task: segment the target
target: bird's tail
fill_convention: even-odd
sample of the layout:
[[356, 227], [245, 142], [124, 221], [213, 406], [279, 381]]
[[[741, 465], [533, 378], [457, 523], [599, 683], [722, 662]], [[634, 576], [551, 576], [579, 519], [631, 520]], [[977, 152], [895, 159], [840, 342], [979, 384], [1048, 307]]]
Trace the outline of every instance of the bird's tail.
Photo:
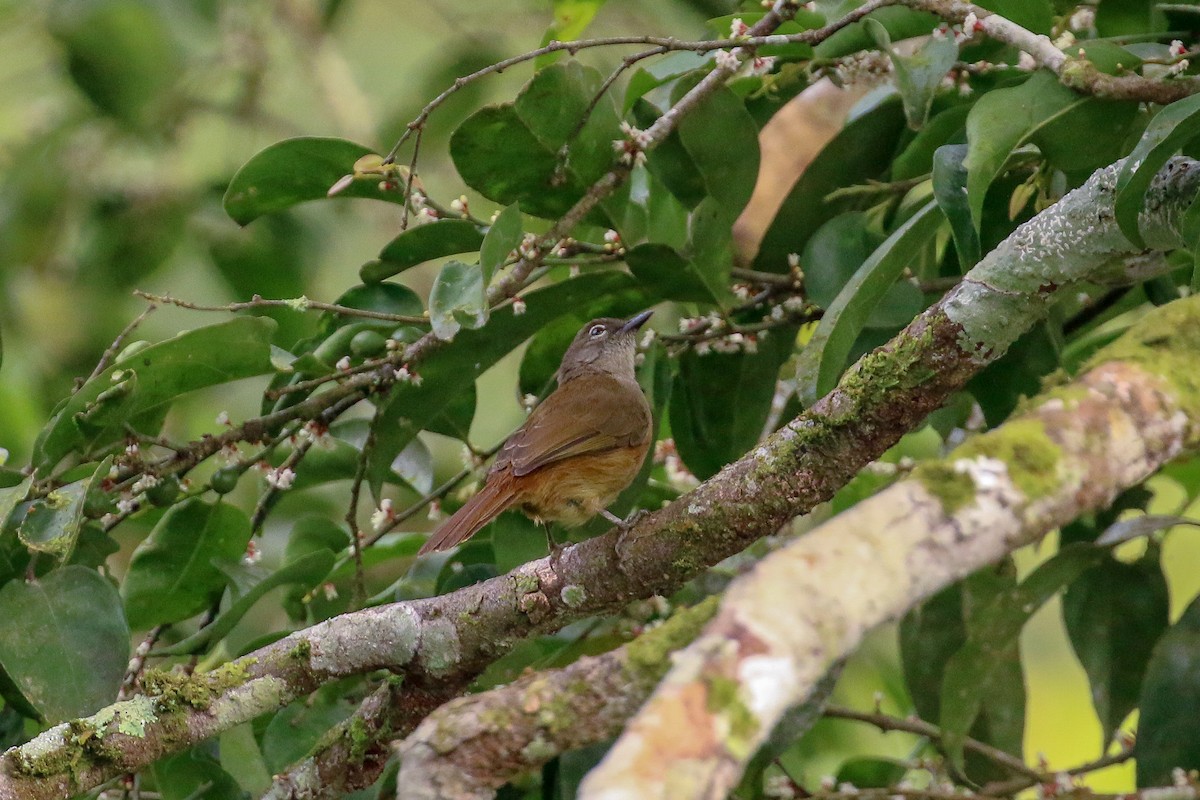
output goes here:
[[419, 550], [419, 555], [447, 549], [467, 540], [507, 508], [512, 505], [515, 499], [510, 475], [508, 480], [494, 478], [486, 482], [482, 489], [435, 531]]

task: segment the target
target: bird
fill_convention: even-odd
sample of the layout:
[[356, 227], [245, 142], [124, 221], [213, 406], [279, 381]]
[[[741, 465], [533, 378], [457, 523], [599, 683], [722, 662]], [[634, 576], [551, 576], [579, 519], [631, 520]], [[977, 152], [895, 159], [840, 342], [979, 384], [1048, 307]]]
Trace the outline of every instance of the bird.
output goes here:
[[650, 406], [635, 377], [637, 332], [653, 313], [646, 310], [628, 319], [597, 318], [582, 327], [565, 353], [556, 374], [557, 386], [504, 443], [480, 490], [436, 530], [420, 549], [419, 554], [449, 549], [469, 539], [502, 512], [514, 507], [544, 526], [552, 554], [558, 549], [549, 528], [556, 521], [570, 527], [580, 525], [599, 514], [623, 527], [625, 522], [606, 509], [632, 481], [641, 467], [652, 439], [652, 416]]

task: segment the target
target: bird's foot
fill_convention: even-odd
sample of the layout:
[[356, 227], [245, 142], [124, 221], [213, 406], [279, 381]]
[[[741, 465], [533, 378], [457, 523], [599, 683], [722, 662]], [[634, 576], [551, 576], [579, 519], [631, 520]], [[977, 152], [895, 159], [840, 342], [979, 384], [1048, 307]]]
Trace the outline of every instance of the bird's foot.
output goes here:
[[604, 508], [599, 514], [619, 528], [623, 533], [627, 532], [643, 518], [648, 512], [642, 509], [636, 509], [623, 519], [613, 514]]

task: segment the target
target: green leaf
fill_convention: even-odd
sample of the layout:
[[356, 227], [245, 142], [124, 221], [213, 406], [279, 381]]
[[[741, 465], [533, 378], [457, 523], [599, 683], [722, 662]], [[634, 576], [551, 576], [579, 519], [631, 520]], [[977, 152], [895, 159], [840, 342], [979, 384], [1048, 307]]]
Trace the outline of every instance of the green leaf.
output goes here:
[[65, 562], [73, 551], [83, 523], [87, 495], [99, 480], [103, 480], [109, 472], [112, 461], [111, 456], [100, 463], [89, 477], [52, 490], [44, 497], [34, 502], [26, 513], [18, 530], [20, 541], [32, 550], [51, 554]]
[[135, 0], [99, 0], [88, 3], [58, 3], [52, 5], [48, 28], [65, 50], [67, 72], [84, 95], [104, 113], [138, 129], [148, 130], [161, 123], [170, 106], [183, 69], [182, 48], [175, 42], [159, 8], [152, 4]]
[[1200, 96], [1192, 95], [1163, 108], [1150, 122], [1136, 146], [1124, 162], [1117, 180], [1114, 206], [1118, 225], [1127, 238], [1138, 247], [1144, 246], [1138, 225], [1138, 217], [1143, 208], [1144, 196], [1153, 178], [1170, 157], [1200, 134]]
[[[395, 283], [369, 283], [352, 287], [336, 299], [334, 304], [350, 308], [396, 315], [418, 317], [422, 316], [425, 310], [424, 305], [419, 296], [409, 287]], [[355, 324], [368, 324], [375, 328], [390, 329], [396, 327], [396, 323], [376, 320], [366, 320], [362, 317], [347, 314], [326, 312], [321, 318], [320, 329], [328, 335], [337, 327]]]
[[891, 177], [895, 180], [908, 180], [929, 174], [932, 170], [934, 153], [943, 145], [966, 143], [965, 123], [971, 108], [970, 104], [962, 103], [936, 113], [912, 139], [896, 157], [892, 165]]
[[[727, 87], [722, 87], [681, 118], [677, 135], [703, 183], [706, 195], [715, 201], [715, 206], [721, 209], [730, 224], [748, 203], [757, 180], [760, 158], [757, 127], [747, 111], [743, 101]], [[675, 91], [682, 97], [684, 85]], [[649, 154], [652, 161], [656, 151]]]
[[[588, 113], [601, 81], [598, 71], [572, 61], [547, 67], [536, 74], [512, 103], [485, 107], [466, 119], [450, 136], [450, 154], [463, 180], [486, 197], [504, 205], [520, 202], [522, 212], [551, 219], [561, 215], [610, 167], [613, 159], [612, 141], [621, 138], [614, 106], [607, 96]], [[580, 119], [588, 120], [576, 134]]]
[[755, 261], [756, 267], [765, 271], [787, 272], [787, 255], [802, 253], [807, 241], [820, 226], [840, 212], [839, 207], [824, 200], [832, 190], [878, 178], [889, 166], [897, 141], [905, 129], [905, 119], [899, 99], [889, 99], [850, 122], [825, 146], [801, 176], [781, 206], [764, 237]]
[[972, 220], [968, 199], [967, 188], [968, 172], [964, 164], [968, 146], [959, 144], [940, 147], [934, 154], [933, 165], [933, 188], [935, 200], [949, 222], [961, 268], [965, 275], [980, 259], [980, 244], [978, 234]]
[[940, 726], [943, 732], [943, 743], [948, 756], [960, 768], [963, 764], [963, 743], [984, 704], [984, 698], [977, 689], [991, 680], [994, 672], [1003, 662], [999, 653], [1016, 642], [1025, 624], [1041, 606], [1106, 554], [1105, 549], [1081, 543], [1065, 547], [1035, 570], [1015, 589], [997, 595], [977, 613], [975, 625], [969, 629], [967, 643], [946, 663], [941, 698]]
[[566, 314], [576, 314], [588, 319], [598, 316], [595, 312], [619, 307], [641, 309], [650, 304], [647, 294], [630, 275], [612, 271], [584, 275], [523, 294], [527, 307], [526, 312], [517, 316], [509, 306], [493, 312], [487, 325], [480, 330], [463, 330], [432, 359], [420, 365], [421, 384], [401, 383], [394, 386], [384, 405], [377, 423], [379, 432], [387, 432], [389, 447], [376, 447], [369, 458], [368, 479], [374, 481], [389, 468], [396, 453], [421, 430], [429, 426], [487, 369], [549, 323]]
[[[986, 628], [981, 630], [979, 616], [1000, 596], [1007, 596], [1016, 585], [1015, 570], [1009, 560], [999, 567], [988, 567], [939, 592], [903, 618], [900, 627], [900, 649], [905, 681], [918, 716], [927, 720], [938, 720], [942, 714], [942, 687], [951, 658], [968, 642], [968, 630], [977, 631], [976, 636], [986, 636]], [[977, 693], [983, 698], [981, 710], [970, 730], [971, 737], [1019, 754], [1022, 740], [1025, 695], [1017, 641], [998, 645], [994, 669], [988, 676], [987, 682], [976, 687]], [[990, 760], [968, 751], [965, 755], [966, 774], [977, 782], [1007, 778], [1011, 774]]]
[[33, 483], [33, 475], [22, 480], [18, 485], [0, 489], [0, 530], [4, 529], [6, 523], [13, 510], [25, 499]]
[[913, 258], [935, 233], [943, 220], [936, 203], [931, 201], [888, 237], [862, 265], [826, 310], [815, 332], [800, 354], [797, 372], [799, 379], [798, 391], [803, 402], [810, 405], [834, 387], [844, 368], [853, 343], [863, 329], [871, 312]]
[[700, 356], [690, 349], [679, 359], [679, 371], [670, 395], [669, 412], [670, 426], [679, 455], [692, 473], [702, 480], [714, 475], [725, 465], [747, 452], [760, 438], [774, 394], [780, 368], [792, 353], [795, 334], [795, 328], [786, 327], [772, 331], [758, 342], [758, 353], [710, 353]]
[[452, 260], [444, 265], [437, 276], [430, 294], [430, 319], [434, 335], [443, 340], [452, 339], [462, 328], [477, 329], [486, 323], [489, 311], [486, 300], [482, 270], [480, 266]]
[[70, 452], [89, 453], [123, 440], [128, 434], [126, 426], [149, 435], [156, 435], [169, 408], [178, 397], [187, 392], [273, 371], [270, 359], [270, 338], [276, 323], [266, 318], [244, 317], [178, 334], [173, 338], [144, 348], [119, 360], [62, 403], [35, 443], [32, 462], [41, 473], [51, 468]]
[[714, 303], [724, 294], [722, 284], [712, 285], [696, 262], [686, 259], [670, 246], [658, 243], [644, 243], [627, 250], [625, 260], [630, 270], [643, 286], [659, 298], [680, 301]]
[[836, 776], [835, 783], [838, 787], [848, 783], [859, 789], [867, 789], [874, 788], [883, 789], [895, 786], [908, 771], [909, 767], [905, 762], [895, 759], [871, 757], [852, 757], [843, 762]]
[[510, 254], [518, 248], [523, 238], [522, 218], [519, 205], [513, 204], [502, 211], [491, 225], [480, 246], [480, 262], [483, 272], [483, 282], [485, 286], [490, 283], [493, 273], [504, 265]]
[[307, 592], [322, 581], [330, 572], [336, 559], [334, 553], [322, 548], [289, 562], [260, 581], [239, 597], [211, 623], [185, 639], [168, 647], [158, 650], [156, 655], [184, 655], [198, 652], [222, 640], [265, 594], [275, 588], [295, 584], [300, 591]]
[[958, 55], [958, 46], [953, 35], [934, 35], [929, 37], [918, 51], [908, 56], [898, 54], [892, 48], [892, 42], [883, 24], [869, 17], [862, 21], [865, 28], [875, 40], [878, 47], [887, 53], [895, 70], [896, 84], [902, 98], [909, 127], [915, 130], [922, 128], [927, 120], [934, 97], [946, 75], [954, 65]]
[[390, 241], [380, 252], [378, 259], [366, 263], [360, 270], [360, 279], [366, 284], [378, 282], [425, 262], [435, 259], [478, 250], [484, 241], [484, 235], [474, 223], [459, 219], [442, 219], [408, 228]]
[[331, 692], [317, 692], [311, 702], [296, 702], [278, 712], [270, 720], [262, 736], [262, 753], [268, 769], [272, 774], [279, 774], [308, 754], [316, 744], [332, 728], [347, 718], [354, 710], [354, 705], [344, 699], [334, 697]]
[[1002, 171], [1007, 160], [1014, 150], [1029, 139], [1038, 129], [1084, 105], [1090, 100], [1066, 88], [1049, 72], [1039, 71], [1019, 86], [993, 91], [983, 96], [973, 107], [967, 119], [968, 154], [965, 162], [968, 172], [968, 201], [974, 226], [979, 229], [986, 192], [993, 181]]
[[1178, 767], [1186, 771], [1200, 768], [1200, 597], [1191, 602], [1177, 621], [1158, 642], [1147, 666], [1139, 704], [1140, 714], [1138, 727], [1136, 783], [1139, 788], [1174, 785], [1173, 771]]
[[[326, 553], [334, 557], [346, 550], [350, 543], [350, 536], [344, 528], [326, 517], [315, 515], [309, 515], [297, 520], [290, 533], [284, 555], [285, 561], [289, 563], [298, 561], [313, 554]], [[292, 620], [303, 620], [306, 616], [306, 602], [315, 598], [306, 588], [293, 584], [284, 594], [283, 606]], [[377, 549], [373, 547], [368, 552]]]
[[248, 793], [253, 797], [263, 796], [271, 787], [272, 777], [266, 767], [251, 723], [244, 723], [220, 733], [218, 741], [221, 768], [235, 780], [240, 790]]
[[[542, 38], [542, 47], [552, 41], [571, 41], [577, 39], [592, 21], [606, 0], [553, 0], [553, 21]], [[563, 54], [563, 50], [537, 56], [534, 61], [535, 70], [540, 70], [556, 62]]]
[[120, 600], [111, 582], [90, 568], [69, 566], [53, 571], [34, 582], [10, 581], [0, 589], [0, 665], [35, 710], [49, 723], [89, 715], [114, 700], [129, 659], [129, 633]]
[[148, 628], [158, 624], [179, 622], [206, 610], [218, 599], [228, 580], [216, 563], [223, 561], [236, 561], [242, 558], [251, 535], [249, 519], [243, 511], [226, 503], [207, 503], [194, 497], [170, 508], [155, 526], [150, 535], [134, 551], [122, 592], [130, 625], [136, 629]]
[[[335, 183], [352, 171], [358, 159], [373, 152], [370, 148], [342, 139], [318, 137], [297, 137], [273, 144], [258, 153], [237, 171], [230, 183], [223, 200], [226, 213], [239, 224], [245, 225], [262, 215], [283, 210], [306, 201], [327, 198], [329, 190]], [[368, 198], [403, 204], [405, 199], [403, 191], [380, 190], [376, 181], [355, 180], [336, 196], [341, 197]]]
[[201, 745], [185, 752], [158, 760], [150, 766], [161, 800], [233, 800], [244, 796], [242, 789], [213, 756], [206, 753], [207, 745]]
[[1154, 645], [1169, 626], [1169, 600], [1167, 584], [1156, 555], [1125, 564], [1110, 557], [1086, 571], [1069, 586], [1063, 597], [1063, 615], [1070, 641], [1088, 677], [1093, 705], [1102, 727], [1101, 747], [1105, 748], [1122, 722], [1137, 705], [1143, 680]]

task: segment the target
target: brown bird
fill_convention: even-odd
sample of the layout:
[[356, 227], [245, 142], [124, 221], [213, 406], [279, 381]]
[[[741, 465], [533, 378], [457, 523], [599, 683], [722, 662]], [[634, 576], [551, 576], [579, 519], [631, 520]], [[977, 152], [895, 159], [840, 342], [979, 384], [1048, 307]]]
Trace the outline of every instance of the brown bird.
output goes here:
[[637, 331], [653, 313], [648, 310], [629, 319], [599, 318], [584, 325], [566, 352], [556, 375], [559, 386], [538, 406], [521, 427], [505, 442], [480, 491], [444, 523], [420, 549], [421, 554], [450, 548], [470, 538], [503, 511], [515, 507], [548, 528], [552, 521], [575, 527], [600, 514], [621, 525], [622, 521], [605, 510], [638, 473], [652, 438], [650, 407], [634, 376]]

